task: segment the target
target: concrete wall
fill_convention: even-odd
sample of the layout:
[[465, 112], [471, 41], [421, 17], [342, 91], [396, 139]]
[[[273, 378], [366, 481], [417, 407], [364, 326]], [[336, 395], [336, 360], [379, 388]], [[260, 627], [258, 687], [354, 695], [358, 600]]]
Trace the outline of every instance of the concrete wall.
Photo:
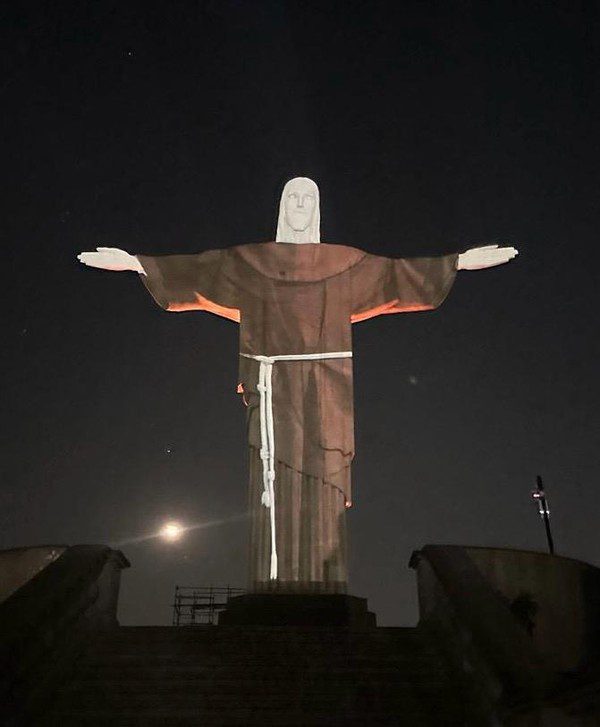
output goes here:
[[38, 546], [18, 548], [0, 551], [0, 603], [4, 601], [13, 593], [60, 556], [66, 550], [67, 546], [61, 545]]
[[492, 587], [510, 603], [523, 594], [527, 594], [537, 605], [537, 612], [533, 617], [532, 639], [537, 650], [544, 658], [550, 668], [557, 671], [565, 671], [578, 668], [596, 660], [600, 655], [600, 569], [583, 562], [539, 552], [505, 549], [466, 547], [467, 553]]
[[119, 625], [117, 618], [118, 601], [121, 577], [121, 571], [125, 568], [131, 567], [129, 563], [120, 551], [112, 551], [96, 581], [97, 597], [94, 603], [85, 613], [85, 617], [89, 624], [96, 628], [111, 628]]
[[[436, 637], [441, 651], [461, 681], [467, 713], [473, 718], [468, 724], [503, 724], [519, 727], [600, 724], [600, 585], [600, 569], [583, 562], [546, 553], [496, 548], [482, 548], [463, 546], [428, 545], [413, 554], [410, 565], [417, 570], [421, 625]], [[516, 608], [515, 598], [527, 603], [535, 608]]]

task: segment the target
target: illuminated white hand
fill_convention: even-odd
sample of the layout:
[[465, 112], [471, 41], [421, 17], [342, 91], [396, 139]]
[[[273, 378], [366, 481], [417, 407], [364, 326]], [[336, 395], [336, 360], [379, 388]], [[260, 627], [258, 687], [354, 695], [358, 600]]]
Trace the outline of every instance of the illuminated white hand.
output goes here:
[[458, 255], [457, 269], [474, 270], [482, 269], [495, 266], [506, 263], [518, 255], [518, 250], [513, 247], [500, 247], [495, 244], [471, 249]]
[[145, 271], [139, 260], [125, 251], [117, 248], [101, 247], [97, 247], [95, 252], [82, 252], [76, 257], [80, 262], [88, 266], [107, 270], [118, 271], [133, 271], [146, 275]]

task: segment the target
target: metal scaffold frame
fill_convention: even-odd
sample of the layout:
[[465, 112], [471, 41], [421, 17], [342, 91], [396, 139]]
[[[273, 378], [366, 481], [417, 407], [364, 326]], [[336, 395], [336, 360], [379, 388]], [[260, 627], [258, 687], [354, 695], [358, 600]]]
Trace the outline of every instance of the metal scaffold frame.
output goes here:
[[216, 615], [227, 606], [227, 600], [231, 597], [241, 595], [245, 592], [244, 589], [229, 587], [215, 587], [211, 585], [207, 587], [176, 586], [173, 605], [172, 625], [176, 626], [193, 625], [216, 625]]

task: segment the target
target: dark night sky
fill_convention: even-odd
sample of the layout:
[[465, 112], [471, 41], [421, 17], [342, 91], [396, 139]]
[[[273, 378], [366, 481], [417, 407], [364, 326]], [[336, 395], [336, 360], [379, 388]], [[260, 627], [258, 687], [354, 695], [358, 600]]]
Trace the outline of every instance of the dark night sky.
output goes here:
[[529, 493], [539, 472], [546, 479], [558, 552], [600, 565], [598, 318], [599, 207], [598, 162], [600, 15], [597, 2], [314, 3], [211, 1], [131, 4], [114, 2], [6, 3], [2, 12], [2, 217], [0, 231], [8, 297], [4, 308], [3, 387], [4, 432], [0, 548], [47, 543], [115, 543], [153, 531], [169, 516], [190, 524], [223, 519], [223, 524], [191, 532], [176, 546], [153, 540], [121, 546], [134, 567], [123, 576], [121, 623], [167, 623], [174, 584], [245, 584], [246, 523], [233, 520], [246, 506], [245, 413], [236, 394], [237, 326], [205, 313], [166, 314], [155, 306], [135, 276], [84, 269], [74, 256], [99, 244], [120, 246], [132, 252], [186, 252], [273, 239], [280, 185], [293, 175], [311, 176], [321, 187], [322, 238], [390, 256], [437, 254], [495, 242], [515, 244], [521, 255], [510, 264], [486, 271], [460, 273], [448, 300], [437, 312], [377, 318], [354, 327], [357, 455], [354, 470], [354, 508], [349, 512], [352, 593], [368, 597], [382, 624], [409, 624], [416, 620], [416, 593], [408, 561], [412, 549], [434, 542], [544, 549], [544, 534]]

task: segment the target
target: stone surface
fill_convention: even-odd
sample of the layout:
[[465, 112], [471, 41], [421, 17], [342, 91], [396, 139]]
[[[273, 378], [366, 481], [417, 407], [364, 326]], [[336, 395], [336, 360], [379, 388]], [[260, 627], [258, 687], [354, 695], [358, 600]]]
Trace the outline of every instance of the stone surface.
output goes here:
[[435, 649], [416, 628], [379, 628], [361, 632], [311, 628], [197, 626], [193, 627], [122, 627], [101, 635], [76, 666], [74, 677], [58, 694], [55, 703], [38, 724], [65, 727], [140, 725], [275, 725], [279, 727], [328, 725], [363, 726], [368, 725], [454, 726], [462, 724], [461, 701]]
[[515, 605], [525, 595], [534, 605], [531, 615], [531, 636], [535, 646], [551, 668], [557, 671], [567, 671], [597, 660], [600, 656], [600, 569], [581, 561], [541, 552], [499, 548], [468, 547], [466, 551], [479, 570], [494, 589], [504, 597], [513, 611], [517, 613]]
[[[0, 724], [9, 726], [29, 724], [24, 715], [37, 713], [39, 706], [45, 704], [47, 694], [63, 681], [73, 661], [96, 630], [117, 628], [116, 610], [121, 569], [129, 567], [129, 563], [121, 552], [102, 545], [80, 545], [64, 548], [59, 556], [37, 572], [0, 604]], [[22, 550], [47, 552], [45, 547]], [[29, 566], [36, 561], [29, 558]]]
[[[499, 603], [513, 615], [515, 621], [527, 631], [532, 645], [544, 660], [548, 669], [557, 672], [564, 672], [600, 662], [600, 569], [581, 561], [541, 552], [501, 548], [447, 546], [429, 545], [421, 551], [426, 557], [428, 552], [437, 557], [453, 558], [462, 550]], [[430, 584], [417, 566], [421, 618], [426, 619], [429, 612], [435, 608], [436, 597]], [[477, 617], [483, 619], [486, 612], [478, 606]], [[456, 573], [447, 577], [456, 582]], [[470, 587], [474, 582], [475, 578], [469, 578]], [[437, 574], [443, 579], [444, 571]]]
[[42, 546], [33, 546], [9, 549], [0, 551], [0, 603], [4, 601], [16, 591], [57, 559], [68, 547], [64, 545], [44, 545]]
[[508, 549], [437, 545], [428, 545], [412, 555], [411, 564], [417, 571], [421, 627], [434, 635], [461, 683], [467, 713], [481, 718], [474, 725], [493, 716], [498, 723], [519, 727], [555, 725], [554, 714], [562, 715], [564, 724], [597, 725], [600, 707], [600, 570], [586, 563], [543, 553]]
[[306, 626], [311, 627], [337, 628], [358, 630], [376, 628], [376, 615], [368, 611], [366, 599], [342, 594], [246, 594], [229, 599], [227, 607], [219, 616], [219, 624], [224, 625]]

